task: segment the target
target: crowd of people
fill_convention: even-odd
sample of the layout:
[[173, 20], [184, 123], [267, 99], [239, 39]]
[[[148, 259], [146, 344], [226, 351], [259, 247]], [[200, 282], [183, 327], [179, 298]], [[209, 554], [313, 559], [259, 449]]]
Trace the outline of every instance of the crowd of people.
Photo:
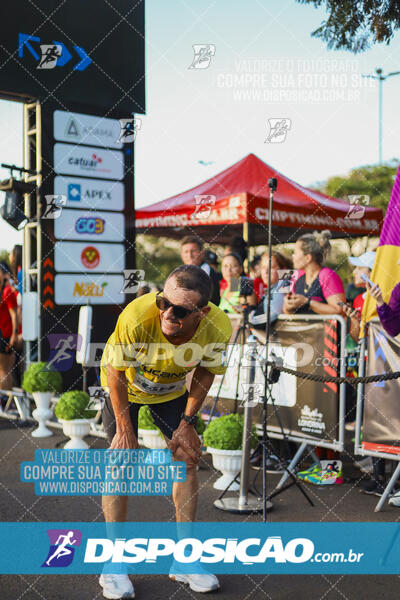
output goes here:
[[[302, 313], [331, 314], [347, 314], [347, 310], [354, 307], [360, 314], [367, 283], [359, 277], [358, 261], [363, 261], [365, 255], [370, 258], [376, 254], [369, 252], [358, 258], [350, 257], [349, 262], [356, 267], [353, 273], [354, 282], [349, 283], [347, 294], [340, 276], [333, 270], [325, 265], [331, 247], [329, 230], [318, 233], [301, 235], [296, 242], [292, 258], [272, 249], [270, 261], [268, 252], [254, 258], [249, 264], [249, 274], [245, 272], [244, 263], [247, 257], [243, 238], [234, 238], [232, 244], [227, 247], [221, 260], [220, 271], [218, 257], [214, 251], [204, 249], [203, 242], [194, 235], [186, 236], [181, 243], [181, 256], [183, 263], [200, 266], [211, 276], [213, 287], [213, 303], [228, 313], [241, 313], [244, 296], [246, 305], [254, 306], [257, 316], [266, 310], [266, 292], [270, 280], [271, 288], [272, 315]], [[271, 263], [271, 275], [268, 271]], [[373, 267], [368, 263], [368, 270]], [[283, 286], [288, 286], [284, 292]], [[353, 296], [356, 289], [357, 295]], [[347, 303], [350, 299], [352, 304]]]
[[[218, 254], [210, 249], [205, 250], [202, 241], [194, 235], [186, 236], [181, 243], [181, 257], [184, 264], [194, 264], [202, 267], [212, 277], [213, 291], [213, 300], [224, 312], [232, 314], [242, 312], [245, 305], [250, 309], [249, 323], [254, 327], [265, 328], [267, 311], [267, 288], [271, 284], [270, 305], [270, 323], [274, 322], [280, 314], [337, 314], [347, 318], [348, 329], [346, 352], [348, 364], [347, 375], [356, 375], [358, 359], [361, 314], [367, 291], [376, 299], [378, 315], [385, 330], [393, 337], [400, 332], [400, 284], [394, 288], [390, 302], [386, 305], [378, 285], [371, 285], [370, 278], [374, 264], [376, 252], [368, 251], [357, 257], [351, 255], [348, 260], [353, 269], [346, 290], [342, 280], [336, 271], [325, 265], [331, 248], [329, 230], [301, 235], [297, 240], [291, 258], [275, 250], [258, 255], [248, 263], [248, 274], [244, 266], [247, 255], [245, 242], [241, 237], [234, 238], [231, 244], [227, 246], [219, 264]], [[371, 479], [363, 485], [363, 491], [368, 494], [382, 495], [385, 484], [385, 462], [381, 459], [368, 458], [359, 462], [362, 469], [371, 473]], [[346, 429], [352, 432], [355, 428], [356, 389], [347, 383], [346, 390]], [[278, 461], [269, 461], [272, 470], [281, 468]], [[336, 454], [328, 452], [326, 458], [332, 458]]]

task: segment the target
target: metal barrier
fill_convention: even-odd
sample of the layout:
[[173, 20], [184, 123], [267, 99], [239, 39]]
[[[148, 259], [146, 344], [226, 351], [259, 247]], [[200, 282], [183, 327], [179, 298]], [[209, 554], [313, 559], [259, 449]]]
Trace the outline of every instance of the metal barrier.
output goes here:
[[[365, 421], [363, 424], [364, 401], [366, 394], [366, 385], [373, 385], [360, 382], [357, 388], [357, 396], [356, 417], [355, 438], [354, 453], [357, 455], [367, 456], [399, 462], [384, 491], [375, 508], [375, 512], [379, 512], [390, 494], [396, 482], [400, 476], [400, 444], [397, 446], [393, 446], [393, 452], [369, 448], [365, 446], [365, 441], [361, 441], [361, 434]], [[370, 339], [367, 325], [365, 336], [361, 342], [361, 348], [359, 366], [359, 376], [364, 376], [369, 367], [369, 360], [372, 355], [373, 350], [370, 346]], [[382, 329], [381, 335], [384, 335], [388, 341], [392, 341], [398, 345], [398, 341], [391, 337]], [[395, 380], [385, 382], [385, 386], [398, 385]], [[375, 318], [370, 323], [380, 325], [379, 319]], [[383, 401], [382, 406], [382, 414], [384, 414], [385, 404]], [[389, 448], [389, 446], [382, 443], [381, 448]], [[369, 445], [379, 446], [379, 443]]]
[[[272, 392], [280, 419], [274, 418], [274, 408], [269, 401], [268, 408], [267, 433], [272, 439], [286, 439], [301, 445], [290, 465], [290, 470], [294, 470], [307, 447], [311, 456], [317, 460], [312, 448], [317, 446], [343, 452], [345, 435], [345, 417], [346, 383], [339, 383], [305, 381], [291, 374], [281, 373], [279, 383], [272, 385]], [[338, 375], [343, 378], [346, 373], [346, 319], [338, 315], [281, 315], [275, 324], [271, 338], [268, 360], [274, 351], [274, 355], [283, 360], [283, 365], [295, 369], [307, 370], [311, 373], [319, 372], [322, 380], [325, 375]], [[225, 410], [233, 407], [233, 402], [240, 407], [244, 401], [245, 369], [240, 370], [239, 375], [235, 359], [229, 363], [224, 383], [221, 387], [221, 403]], [[264, 374], [261, 365], [265, 355], [265, 332], [257, 330], [253, 330], [259, 341], [258, 349], [259, 363], [256, 368], [256, 382], [264, 392]], [[216, 393], [220, 386], [222, 376], [218, 376], [210, 391]], [[248, 352], [245, 346], [244, 351], [237, 348], [236, 355], [244, 357], [244, 367]], [[259, 421], [261, 417], [262, 403], [260, 403], [259, 418], [256, 407], [253, 411], [253, 420]], [[282, 486], [287, 477], [286, 473], [277, 486]], [[307, 349], [312, 351], [311, 356], [304, 360]], [[298, 354], [303, 349], [303, 356], [299, 359]], [[235, 384], [239, 376], [241, 386]], [[283, 426], [283, 435], [280, 428], [279, 419]], [[235, 390], [239, 392], [239, 398], [235, 397]], [[262, 425], [257, 425], [260, 432]]]

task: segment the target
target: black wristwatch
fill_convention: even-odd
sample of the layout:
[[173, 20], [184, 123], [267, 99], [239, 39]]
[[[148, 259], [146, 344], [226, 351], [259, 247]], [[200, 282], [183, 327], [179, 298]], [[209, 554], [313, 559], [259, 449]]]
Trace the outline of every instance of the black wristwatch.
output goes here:
[[197, 422], [197, 415], [191, 416], [186, 415], [184, 412], [181, 415], [181, 420], [183, 420], [189, 424], [195, 426]]

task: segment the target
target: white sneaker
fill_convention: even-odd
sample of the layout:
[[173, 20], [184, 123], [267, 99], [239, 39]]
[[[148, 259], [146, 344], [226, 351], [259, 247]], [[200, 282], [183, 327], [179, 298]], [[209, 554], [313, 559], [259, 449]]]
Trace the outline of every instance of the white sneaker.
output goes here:
[[219, 582], [216, 576], [204, 570], [200, 573], [189, 574], [187, 573], [177, 573], [176, 565], [173, 565], [169, 577], [171, 580], [181, 582], [189, 585], [190, 589], [196, 592], [204, 593], [216, 590], [220, 588]]
[[103, 596], [108, 599], [113, 600], [118, 600], [122, 598], [134, 598], [135, 596], [134, 588], [127, 574], [108, 574], [104, 573], [100, 575], [99, 582], [103, 590]]
[[392, 495], [388, 501], [389, 504], [392, 505], [399, 507], [400, 505], [400, 491], [398, 491]]

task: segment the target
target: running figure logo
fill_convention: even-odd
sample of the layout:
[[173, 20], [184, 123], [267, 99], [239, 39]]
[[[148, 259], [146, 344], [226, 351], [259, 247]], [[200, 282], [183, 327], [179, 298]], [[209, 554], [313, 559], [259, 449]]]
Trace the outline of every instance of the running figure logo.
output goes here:
[[188, 69], [207, 69], [211, 62], [212, 57], [215, 56], [216, 46], [213, 44], [194, 44], [193, 47], [194, 55], [193, 60]]
[[216, 203], [216, 195], [204, 194], [206, 195], [195, 195], [195, 211], [191, 215], [192, 219], [206, 220], [210, 217], [212, 209]]
[[350, 204], [347, 214], [344, 218], [349, 219], [363, 219], [365, 212], [365, 206], [368, 206], [370, 202], [370, 197], [367, 195], [348, 195], [349, 204]]
[[120, 135], [117, 142], [128, 143], [135, 141], [136, 137], [137, 131], [141, 129], [142, 123], [141, 119], [135, 117], [128, 119], [119, 119], [120, 125]]
[[61, 57], [62, 53], [62, 49], [61, 45], [55, 44], [51, 45], [47, 44], [40, 45], [41, 51], [41, 55], [39, 63], [36, 69], [53, 69], [57, 64], [57, 60]]
[[136, 293], [139, 289], [143, 281], [144, 281], [145, 271], [138, 269], [133, 270], [123, 270], [124, 276], [124, 286], [121, 292], [127, 294], [132, 293]]
[[42, 219], [55, 219], [61, 217], [62, 208], [66, 205], [67, 199], [65, 195], [46, 195], [45, 197], [46, 207], [43, 212]]
[[74, 556], [75, 548], [80, 546], [82, 538], [82, 534], [80, 530], [56, 529], [47, 530], [50, 542], [50, 546], [48, 554], [44, 562], [41, 566], [44, 567], [51, 567], [56, 568], [69, 566], [72, 562]]
[[82, 337], [78, 334], [73, 334], [64, 333], [60, 334], [48, 334], [48, 339], [50, 347], [50, 351], [49, 360], [43, 370], [49, 370], [56, 369], [57, 371], [64, 372], [68, 370], [72, 367], [76, 350], [79, 350], [82, 342]]
[[291, 119], [287, 118], [274, 118], [272, 119], [268, 119], [269, 129], [269, 134], [264, 143], [281, 143], [285, 141], [288, 132], [291, 128]]

